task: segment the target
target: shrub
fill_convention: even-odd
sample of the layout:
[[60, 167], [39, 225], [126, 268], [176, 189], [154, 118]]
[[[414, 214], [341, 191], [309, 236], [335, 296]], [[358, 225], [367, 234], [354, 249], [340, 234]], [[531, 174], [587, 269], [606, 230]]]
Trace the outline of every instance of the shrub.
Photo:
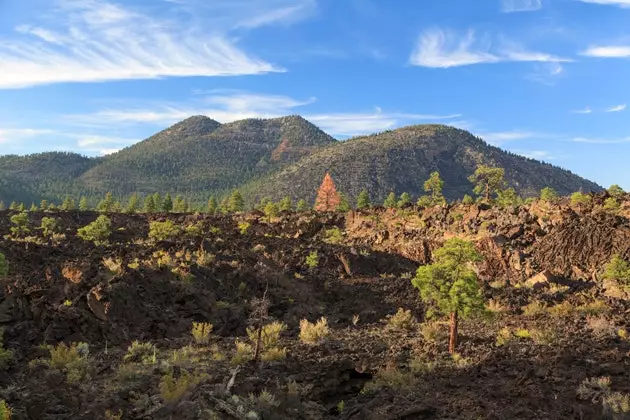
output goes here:
[[198, 344], [203, 345], [207, 345], [210, 341], [210, 335], [213, 329], [213, 325], [210, 323], [197, 322], [193, 322], [192, 327], [192, 334], [194, 341]]
[[436, 321], [428, 321], [430, 322], [425, 322], [420, 326], [419, 331], [422, 336], [426, 342], [434, 343], [440, 341], [444, 340], [447, 336], [446, 329], [444, 323]]
[[23, 211], [10, 217], [10, 221], [16, 226], [11, 227], [12, 234], [16, 235], [27, 234], [30, 230], [27, 225], [29, 220], [28, 213]]
[[110, 410], [106, 410], [105, 415], [105, 420], [121, 420], [122, 418], [122, 411], [120, 410], [116, 413], [114, 413]]
[[546, 306], [541, 302], [536, 300], [530, 303], [522, 308], [524, 316], [528, 317], [532, 317], [532, 318], [541, 316], [545, 314], [547, 310]]
[[12, 416], [12, 410], [5, 400], [0, 400], [0, 420], [11, 420]]
[[124, 362], [128, 362], [141, 363], [146, 365], [155, 364], [157, 361], [156, 353], [157, 355], [157, 349], [155, 345], [149, 342], [141, 342], [136, 340], [132, 342], [131, 346], [128, 348], [127, 352], [123, 358]]
[[308, 344], [317, 344], [323, 341], [328, 335], [330, 333], [326, 317], [322, 317], [315, 323], [311, 323], [305, 319], [300, 320], [300, 333], [299, 337], [302, 342]]
[[[630, 413], [630, 394], [625, 394], [617, 392], [604, 395], [602, 402], [604, 413], [614, 419], [618, 418], [621, 419], [628, 419], [627, 414]], [[613, 414], [624, 414], [624, 417], [617, 417]]]
[[261, 356], [262, 361], [273, 361], [282, 360], [286, 358], [286, 352], [287, 352], [285, 348], [273, 348], [264, 351]]
[[529, 330], [525, 329], [517, 329], [514, 333], [515, 336], [519, 338], [526, 339], [531, 338], [531, 334], [530, 334]]
[[148, 236], [150, 240], [157, 241], [171, 240], [178, 236], [182, 232], [178, 225], [177, 227], [171, 220], [167, 220], [163, 222], [155, 221], [150, 223]]
[[313, 251], [307, 256], [306, 261], [306, 265], [307, 265], [309, 269], [313, 269], [317, 267], [319, 263], [319, 257], [317, 251]]
[[603, 207], [605, 209], [614, 212], [620, 209], [620, 204], [617, 200], [617, 199], [613, 197], [608, 197], [610, 198], [605, 199]]
[[199, 383], [204, 378], [200, 375], [192, 374], [182, 369], [178, 378], [174, 378], [172, 371], [162, 377], [159, 384], [160, 394], [165, 403], [170, 404], [179, 401], [185, 394]]
[[616, 282], [626, 288], [630, 286], [630, 264], [618, 255], [614, 255], [611, 259], [609, 263], [606, 264], [604, 268], [603, 279], [611, 281]]
[[372, 392], [384, 388], [389, 388], [395, 390], [404, 390], [412, 388], [416, 383], [415, 375], [411, 372], [405, 372], [399, 369], [395, 366], [387, 366], [386, 368], [378, 370], [374, 376], [373, 380], [365, 384], [363, 390], [365, 392]]
[[96, 245], [104, 243], [108, 239], [111, 234], [111, 221], [106, 215], [101, 215], [93, 222], [77, 230], [77, 234], [81, 239], [94, 242]]
[[326, 230], [325, 233], [324, 241], [330, 244], [338, 244], [342, 242], [343, 240], [343, 234], [341, 230], [337, 227], [333, 227], [333, 228]]
[[40, 229], [42, 230], [42, 234], [47, 237], [49, 237], [56, 233], [58, 228], [56, 219], [49, 217], [43, 217], [41, 221], [41, 224]]
[[102, 260], [104, 266], [111, 274], [116, 275], [121, 275], [124, 271], [122, 259], [118, 258], [115, 258], [107, 257]]
[[2, 371], [8, 368], [9, 364], [13, 358], [13, 353], [9, 350], [5, 349], [3, 346], [3, 331], [4, 330], [0, 329], [0, 371]]
[[548, 203], [553, 203], [557, 201], [558, 195], [556, 191], [552, 188], [550, 187], [546, 187], [542, 189], [540, 193], [540, 197], [541, 201]]
[[505, 327], [504, 326], [497, 334], [497, 335], [495, 343], [497, 346], [503, 346], [508, 344], [512, 341], [514, 337], [512, 333], [509, 328]]
[[2, 279], [8, 276], [9, 270], [8, 263], [4, 254], [0, 252], [0, 279]]
[[249, 222], [243, 221], [245, 222], [240, 222], [238, 223], [238, 227], [240, 234], [244, 235], [247, 234], [251, 225]]
[[86, 379], [89, 375], [89, 371], [90, 365], [88, 359], [89, 351], [89, 347], [87, 343], [72, 343], [69, 347], [65, 343], [61, 343], [54, 347], [50, 347], [50, 367], [65, 372], [68, 383], [77, 383]]
[[[262, 329], [261, 336], [261, 342], [263, 350], [269, 350], [275, 348], [279, 345], [280, 334], [287, 329], [287, 325], [285, 323], [278, 321], [274, 321], [274, 322], [264, 325]], [[258, 329], [253, 327], [247, 327], [247, 334], [252, 343], [256, 343], [258, 335]]]
[[241, 341], [237, 339], [235, 342], [236, 351], [231, 360], [232, 365], [238, 365], [252, 360], [254, 353], [253, 347], [248, 343]]
[[581, 192], [574, 192], [570, 197], [571, 203], [572, 205], [579, 206], [583, 206], [587, 205], [591, 203], [591, 196], [588, 195]]
[[390, 316], [388, 321], [388, 325], [394, 329], [410, 331], [416, 327], [417, 323], [416, 319], [412, 316], [411, 310], [404, 310], [403, 308], [399, 308], [396, 314]]
[[462, 200], [462, 203], [468, 205], [470, 205], [474, 203], [474, 201], [473, 197], [468, 194], [465, 194]]
[[592, 332], [595, 337], [600, 339], [608, 337], [612, 337], [616, 335], [616, 330], [615, 326], [608, 321], [605, 317], [601, 316], [587, 316], [586, 321], [587, 328]]
[[540, 345], [549, 345], [554, 344], [557, 340], [557, 336], [556, 332], [553, 328], [549, 327], [544, 327], [542, 328], [535, 328], [530, 331], [531, 337], [535, 344]]
[[597, 377], [593, 378], [588, 378], [583, 381], [578, 388], [577, 391], [578, 398], [584, 400], [589, 400], [595, 403], [599, 401], [606, 394], [610, 391], [611, 381], [611, 377]]

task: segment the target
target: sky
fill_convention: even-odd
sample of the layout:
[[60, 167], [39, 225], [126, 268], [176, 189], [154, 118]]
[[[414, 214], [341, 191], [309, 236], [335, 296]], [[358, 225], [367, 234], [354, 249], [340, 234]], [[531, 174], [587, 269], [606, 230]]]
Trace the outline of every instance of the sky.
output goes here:
[[222, 123], [250, 117], [264, 118], [300, 114], [339, 140], [413, 124], [440, 123], [465, 129], [501, 148], [563, 167], [605, 186], [616, 183], [630, 190], [630, 108], [630, 0], [125, 0], [0, 0], [0, 154], [25, 154], [63, 149], [94, 157], [115, 152], [192, 115], [206, 115]]

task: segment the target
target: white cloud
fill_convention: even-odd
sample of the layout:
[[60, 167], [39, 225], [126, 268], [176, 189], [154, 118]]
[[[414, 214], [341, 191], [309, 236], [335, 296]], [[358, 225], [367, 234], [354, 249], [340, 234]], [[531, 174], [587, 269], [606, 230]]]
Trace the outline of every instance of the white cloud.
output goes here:
[[513, 150], [512, 152], [525, 157], [532, 159], [543, 161], [547, 161], [556, 159], [556, 156], [548, 151], [542, 150]]
[[513, 131], [489, 132], [476, 134], [487, 142], [494, 145], [500, 145], [506, 142], [531, 138], [537, 134], [527, 131], [511, 130]]
[[32, 25], [19, 25], [13, 37], [0, 40], [0, 89], [19, 88], [45, 84], [68, 82], [94, 82], [118, 80], [195, 76], [222, 76], [255, 74], [282, 70], [266, 62], [249, 56], [235, 45], [224, 32], [210, 30], [190, 17], [188, 21], [173, 21], [143, 14], [106, 1], [86, 0], [60, 0], [56, 20], [57, 28]]
[[592, 46], [579, 54], [592, 57], [605, 58], [626, 58], [630, 57], [630, 46]]
[[535, 63], [533, 72], [525, 76], [526, 79], [546, 85], [551, 86], [555, 85], [558, 79], [561, 78], [564, 73], [564, 69], [563, 65], [557, 62], [549, 62], [545, 63]]
[[290, 24], [300, 20], [309, 15], [315, 10], [316, 4], [314, 0], [305, 0], [298, 4], [282, 7], [265, 12], [238, 22], [235, 26], [237, 28], [247, 28], [251, 29], [276, 23]]
[[600, 144], [615, 144], [630, 143], [630, 137], [613, 139], [591, 138], [580, 137], [572, 138], [572, 141], [581, 143]]
[[580, 110], [575, 110], [571, 111], [572, 113], [577, 114], [588, 114], [592, 113], [592, 110], [588, 107], [585, 108]]
[[36, 137], [41, 135], [50, 134], [54, 132], [52, 130], [44, 129], [17, 128], [0, 129], [0, 143], [11, 143], [20, 141], [26, 139]]
[[572, 61], [572, 60], [545, 53], [530, 51], [512, 42], [500, 39], [497, 47], [493, 47], [492, 40], [486, 36], [480, 41], [478, 41], [473, 30], [467, 31], [465, 35], [461, 36], [453, 31], [440, 29], [433, 29], [423, 32], [420, 36], [418, 42], [410, 58], [411, 64], [424, 67], [437, 68], [446, 68], [486, 63], [513, 62], [551, 62], [555, 63]]
[[99, 150], [99, 154], [103, 156], [112, 154], [117, 152], [121, 150], [119, 149], [111, 148], [109, 149], [103, 149]]
[[502, 0], [502, 10], [504, 13], [523, 12], [534, 11], [538, 10], [542, 8], [542, 0]]
[[594, 4], [607, 5], [616, 6], [624, 8], [630, 8], [630, 0], [576, 0], [585, 3], [590, 3]]
[[607, 109], [606, 112], [620, 112], [625, 110], [627, 106], [626, 104], [619, 104], [621, 105], [614, 106]]

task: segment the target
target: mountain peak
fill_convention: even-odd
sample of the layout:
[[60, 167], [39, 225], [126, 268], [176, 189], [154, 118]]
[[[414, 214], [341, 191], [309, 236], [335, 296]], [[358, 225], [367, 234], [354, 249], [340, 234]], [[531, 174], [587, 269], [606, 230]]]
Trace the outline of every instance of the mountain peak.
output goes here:
[[220, 123], [204, 115], [196, 115], [179, 122], [167, 129], [171, 133], [176, 133], [181, 136], [201, 136], [209, 134], [222, 125]]

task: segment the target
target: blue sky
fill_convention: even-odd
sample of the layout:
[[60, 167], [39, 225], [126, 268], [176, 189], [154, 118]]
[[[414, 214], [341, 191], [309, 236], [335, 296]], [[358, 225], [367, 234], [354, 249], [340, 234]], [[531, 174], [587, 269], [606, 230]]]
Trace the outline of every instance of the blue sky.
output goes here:
[[630, 89], [630, 0], [108, 0], [0, 0], [0, 154], [66, 150], [94, 156], [110, 153], [138, 141], [188, 116], [202, 113], [223, 123], [244, 118], [300, 114], [339, 139], [412, 124], [443, 123], [466, 129], [499, 147], [561, 166], [606, 186], [616, 182], [630, 190], [630, 134], [628, 127]]

